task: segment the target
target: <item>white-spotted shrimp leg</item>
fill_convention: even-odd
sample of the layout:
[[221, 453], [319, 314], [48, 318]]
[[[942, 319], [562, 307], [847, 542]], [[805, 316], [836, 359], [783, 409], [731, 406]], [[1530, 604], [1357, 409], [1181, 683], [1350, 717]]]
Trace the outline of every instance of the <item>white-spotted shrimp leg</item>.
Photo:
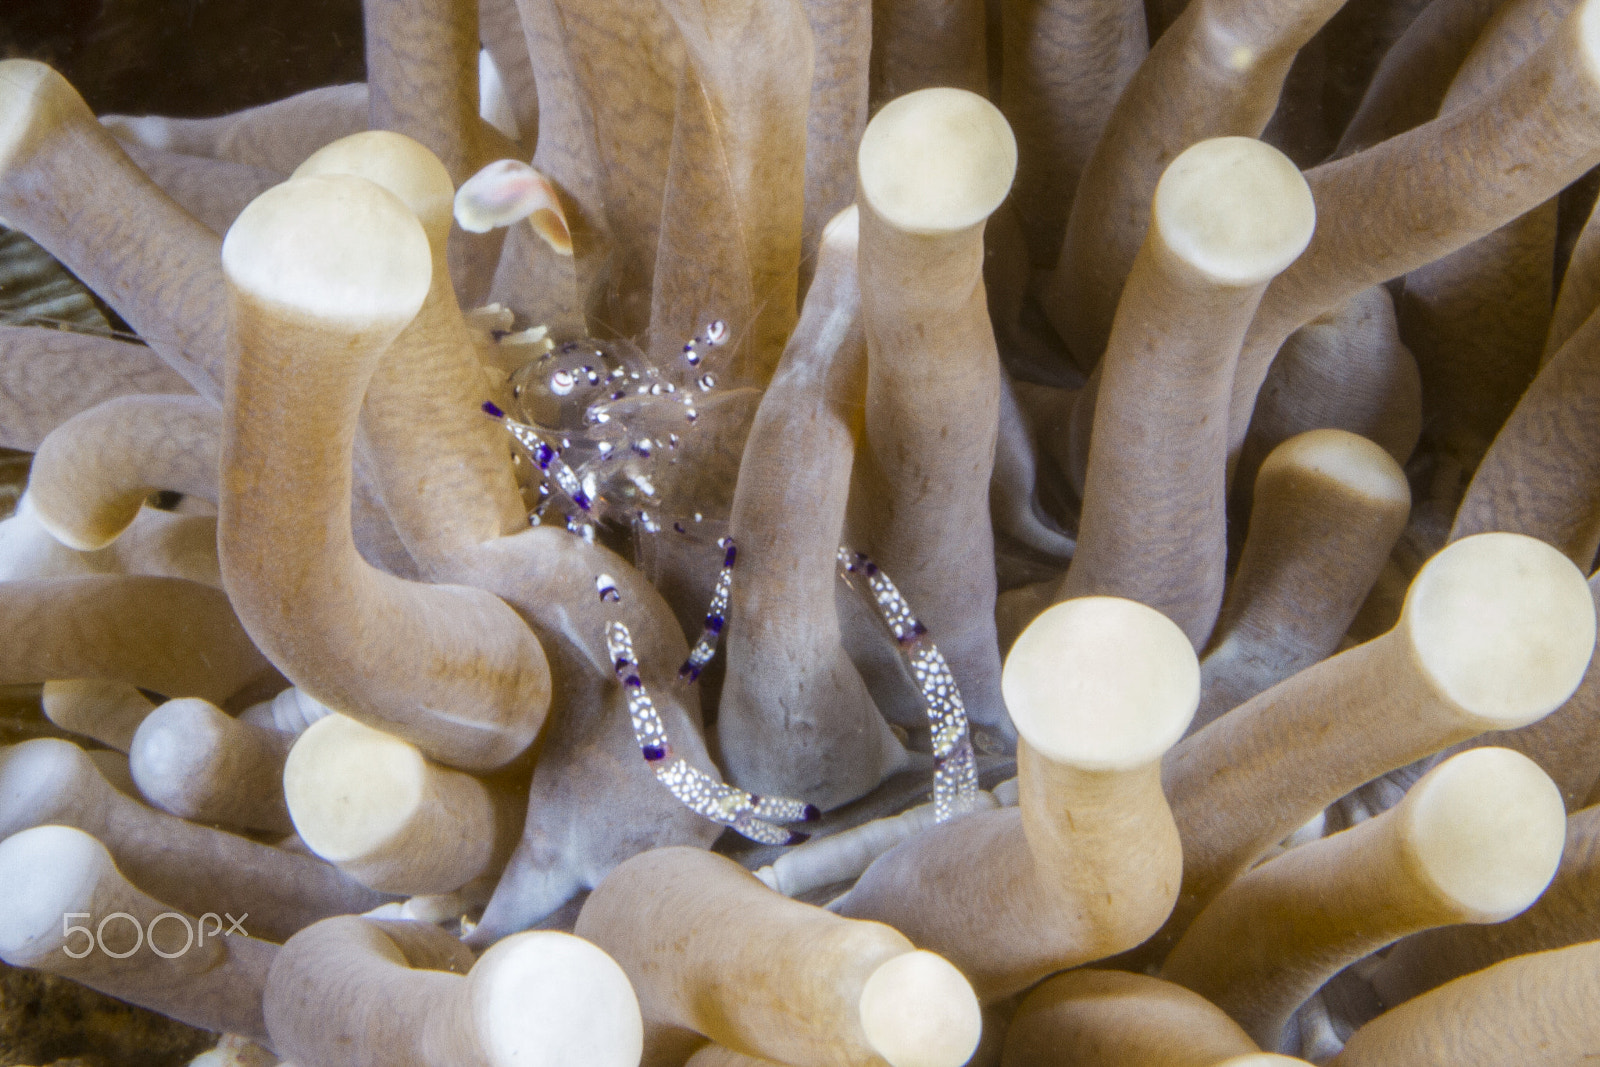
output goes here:
[[607, 628], [608, 651], [619, 680], [627, 690], [629, 714], [643, 756], [661, 782], [688, 808], [713, 821], [730, 827], [747, 838], [764, 844], [793, 845], [808, 839], [810, 834], [785, 829], [777, 823], [817, 820], [821, 814], [815, 806], [793, 799], [757, 796], [717, 780], [673, 755], [661, 720], [640, 675], [627, 625], [613, 620]]
[[731, 537], [723, 537], [716, 543], [725, 550], [724, 559], [705, 618], [703, 632], [677, 674], [681, 682], [690, 683], [697, 681], [703, 669], [715, 655], [727, 616], [734, 568], [737, 556], [737, 547]]
[[865, 555], [841, 545], [836, 556], [839, 576], [850, 587], [860, 589], [852, 579], [858, 575], [866, 578], [866, 593], [888, 627], [915, 680], [930, 722], [935, 768], [934, 802], [936, 823], [973, 810], [978, 802], [978, 776], [968, 722], [960, 691], [945, 660], [892, 581]]

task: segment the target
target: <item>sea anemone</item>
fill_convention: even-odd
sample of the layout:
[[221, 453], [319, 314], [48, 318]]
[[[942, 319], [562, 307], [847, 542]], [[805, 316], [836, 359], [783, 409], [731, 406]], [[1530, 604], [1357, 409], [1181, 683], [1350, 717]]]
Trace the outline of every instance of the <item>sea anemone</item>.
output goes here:
[[[1590, 1013], [1555, 991], [1592, 977], [1589, 802], [1600, 775], [1594, 564], [1600, 439], [1591, 426], [1600, 242], [1557, 211], [1600, 158], [1600, 1], [1275, 6], [1262, 0], [992, 4], [799, 0], [366, 0], [366, 79], [207, 120], [96, 115], [43, 63], [0, 62], [0, 215], [79, 277], [113, 316], [98, 330], [37, 298], [0, 326], [0, 447], [34, 453], [26, 489], [0, 533], [0, 682], [37, 684], [56, 733], [0, 749], [0, 956], [259, 1044], [302, 1065], [593, 1063], [1028, 1065], [1093, 1047], [1100, 1063], [1487, 1063], [1514, 1039], [1525, 1062], [1565, 1062], [1600, 1048]], [[1315, 76], [1332, 53], [1352, 85]]]

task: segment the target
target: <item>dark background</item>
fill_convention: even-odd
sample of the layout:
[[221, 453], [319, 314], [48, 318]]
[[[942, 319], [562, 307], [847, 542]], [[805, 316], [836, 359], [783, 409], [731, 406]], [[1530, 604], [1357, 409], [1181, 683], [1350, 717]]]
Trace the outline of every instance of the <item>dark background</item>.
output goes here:
[[364, 80], [360, 0], [0, 0], [0, 57], [27, 57], [51, 63], [74, 84], [95, 112], [197, 116], [220, 114], [277, 99], [303, 89]]

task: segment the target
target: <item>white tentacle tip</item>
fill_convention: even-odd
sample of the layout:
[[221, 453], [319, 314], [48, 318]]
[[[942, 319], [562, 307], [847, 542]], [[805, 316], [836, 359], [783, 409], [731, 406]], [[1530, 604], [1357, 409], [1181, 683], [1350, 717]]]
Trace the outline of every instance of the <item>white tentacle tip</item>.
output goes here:
[[1586, 73], [1596, 82], [1600, 84], [1600, 0], [1586, 0], [1569, 19], [1568, 25], [1574, 27], [1578, 40], [1578, 53], [1583, 59]]
[[467, 232], [482, 233], [526, 219], [534, 230], [558, 255], [573, 256], [572, 237], [555, 187], [542, 173], [526, 163], [508, 159], [491, 163], [467, 180], [455, 194], [454, 212], [457, 223]]
[[1177, 625], [1156, 610], [1124, 598], [1094, 595], [1060, 602], [1037, 617], [1017, 639], [1005, 661], [1001, 684], [1003, 698], [1023, 741], [1049, 761], [1095, 771], [1125, 771], [1153, 763], [1182, 737], [1199, 702], [1200, 670], [1192, 645]]
[[274, 317], [356, 331], [383, 330], [395, 335], [415, 317], [429, 291], [433, 269], [428, 237], [413, 210], [391, 192], [363, 178], [343, 173], [292, 178], [262, 193], [238, 215], [222, 242], [221, 267], [233, 291], [273, 310]]
[[965, 977], [943, 957], [921, 949], [894, 957], [879, 966], [865, 982], [859, 1004], [862, 1024], [870, 1046], [893, 1067], [958, 1067], [971, 1057], [981, 1037], [982, 1021], [978, 1001]]
[[1407, 632], [1415, 663], [1434, 690], [1486, 730], [1515, 729], [1535, 721], [1567, 702], [1582, 680], [1595, 649], [1596, 617], [1592, 597], [1581, 570], [1555, 548], [1537, 539], [1509, 532], [1489, 532], [1460, 539], [1428, 560], [1409, 587], [1398, 629]]
[[498, 1066], [558, 1067], [580, 1063], [594, 1067], [635, 1067], [643, 1053], [643, 1023], [637, 998], [624, 970], [600, 948], [576, 936], [556, 931], [528, 931], [500, 940], [484, 954], [468, 976], [473, 985], [472, 1008], [488, 1063]]
[[1017, 146], [1012, 130], [1000, 110], [983, 97], [961, 89], [935, 87], [904, 94], [885, 105], [869, 123], [860, 143], [857, 157], [860, 198], [891, 225], [908, 233], [931, 235], [955, 233], [980, 224], [994, 212], [1009, 193], [1017, 166]]
[[0, 917], [0, 959], [15, 967], [33, 966], [60, 949], [66, 941], [67, 927], [63, 915], [79, 914], [72, 909], [88, 909], [95, 898], [96, 889], [114, 863], [102, 845], [88, 833], [67, 826], [48, 825], [30, 828], [6, 837], [0, 844], [0, 891], [5, 892], [6, 910]]
[[[7, 59], [0, 62], [0, 168], [9, 167], [15, 159], [25, 155], [37, 141], [40, 127], [59, 120], [66, 100], [76, 97], [76, 93], [61, 75], [44, 63], [25, 59]], [[51, 113], [51, 104], [56, 104], [57, 115]], [[86, 113], [88, 108], [80, 102], [78, 106]]]
[[1182, 261], [1218, 285], [1243, 287], [1263, 284], [1287, 268], [1306, 249], [1315, 228], [1316, 209], [1309, 186], [1294, 162], [1277, 149], [1253, 138], [1232, 136], [1204, 140], [1183, 151], [1164, 171], [1152, 201], [1152, 231]]

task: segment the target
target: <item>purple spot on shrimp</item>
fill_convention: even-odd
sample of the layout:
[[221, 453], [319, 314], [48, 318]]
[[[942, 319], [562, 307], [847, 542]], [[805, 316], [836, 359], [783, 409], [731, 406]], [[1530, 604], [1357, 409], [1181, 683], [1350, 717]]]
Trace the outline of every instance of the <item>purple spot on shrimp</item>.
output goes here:
[[875, 563], [867, 561], [864, 568], [866, 574], [869, 576], [874, 576], [878, 573], [878, 569]]
[[804, 807], [802, 815], [802, 821], [807, 822], [815, 822], [820, 820], [822, 814], [819, 808], [815, 805], [807, 803]]
[[666, 758], [667, 754], [666, 750], [663, 746], [655, 745], [646, 745], [641, 747], [641, 752], [645, 760], [649, 762], [657, 762]]
[[626, 657], [618, 657], [614, 661], [614, 669], [620, 672], [632, 665], [631, 660]]
[[701, 673], [699, 668], [689, 661], [686, 661], [680, 668], [678, 672], [679, 679], [692, 683], [696, 681]]
[[542, 469], [548, 469], [549, 465], [555, 457], [555, 452], [548, 444], [541, 442], [535, 451], [534, 456], [537, 465]]
[[735, 565], [737, 554], [737, 546], [730, 544], [725, 553], [724, 562], [723, 567], [730, 568]]
[[642, 688], [642, 680], [636, 675], [628, 675], [623, 681], [626, 686], [630, 688]]
[[791, 846], [800, 844], [810, 839], [812, 835], [808, 833], [796, 831], [791, 831], [788, 838], [784, 843], [785, 846]]
[[573, 502], [582, 510], [586, 512], [592, 509], [592, 501], [588, 495], [580, 490], [573, 495]]
[[501, 419], [505, 417], [504, 411], [491, 401], [485, 401], [482, 405], [482, 410], [488, 415], [497, 419]]
[[707, 616], [705, 622], [705, 629], [713, 634], [720, 634], [723, 628], [725, 620], [721, 615], [713, 614]]

